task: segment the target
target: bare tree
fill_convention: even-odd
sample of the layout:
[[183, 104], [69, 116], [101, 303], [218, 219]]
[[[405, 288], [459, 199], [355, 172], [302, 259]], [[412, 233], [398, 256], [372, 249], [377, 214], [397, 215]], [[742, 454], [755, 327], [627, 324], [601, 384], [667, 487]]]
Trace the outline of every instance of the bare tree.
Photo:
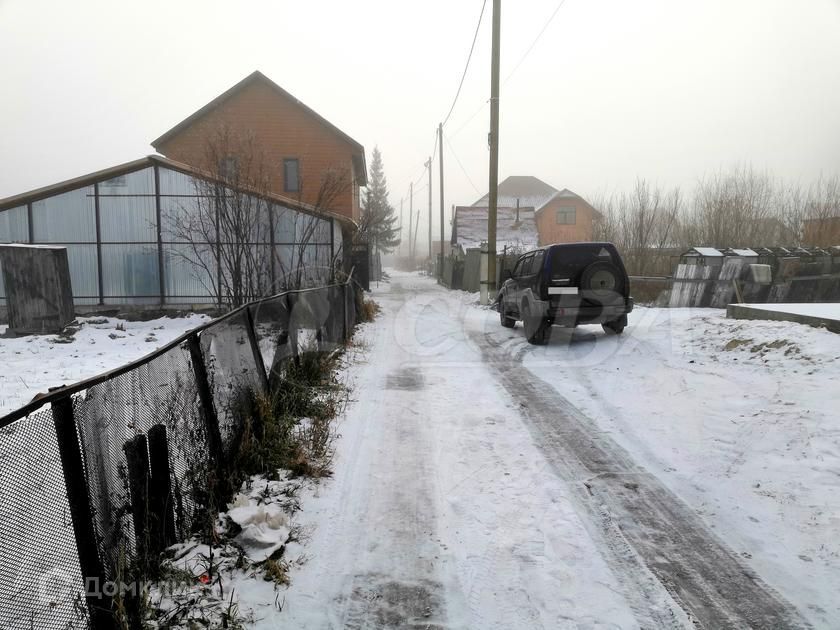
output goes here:
[[729, 247], [790, 246], [809, 245], [822, 247], [840, 244], [840, 176], [821, 177], [806, 188], [795, 182], [786, 182], [747, 166], [739, 165], [700, 180], [687, 203], [679, 189], [664, 191], [640, 178], [629, 193], [600, 194], [593, 199], [593, 206], [601, 211], [594, 219], [593, 230], [595, 239], [613, 241], [621, 250], [631, 274], [669, 273], [669, 257], [675, 252], [692, 246]]
[[717, 247], [742, 247], [760, 242], [762, 238], [762, 228], [768, 220], [774, 218], [773, 207], [776, 193], [774, 183], [769, 174], [756, 172], [751, 166], [738, 166], [727, 172], [722, 171], [710, 177], [701, 179], [695, 192], [694, 205], [695, 239], [699, 239], [693, 244]]
[[[223, 126], [207, 137], [202, 165], [207, 177], [193, 177], [194, 195], [166, 218], [173, 237], [184, 244], [172, 252], [189, 265], [196, 278], [220, 306], [237, 307], [254, 299], [284, 290], [327, 281], [334, 277], [334, 270], [341, 267], [342, 251], [328, 251], [326, 245], [332, 242], [329, 232], [331, 228], [326, 212], [350, 187], [349, 173], [339, 169], [329, 169], [317, 183], [302, 178], [298, 186], [297, 199], [287, 208], [271, 191], [271, 173], [275, 171], [255, 136], [238, 134]], [[304, 186], [317, 185], [314, 205], [308, 206], [301, 201]], [[271, 247], [277, 233], [283, 234], [282, 242]]]
[[622, 252], [630, 273], [645, 276], [658, 267], [666, 249], [674, 246], [677, 223], [683, 206], [681, 191], [676, 188], [668, 191], [652, 186], [645, 180], [638, 178], [632, 192], [604, 196], [596, 200], [595, 205], [601, 212], [594, 225], [595, 238], [612, 241]]
[[820, 176], [809, 188], [803, 214], [803, 226], [802, 237], [805, 244], [820, 247], [840, 245], [840, 176], [836, 175], [829, 177]]

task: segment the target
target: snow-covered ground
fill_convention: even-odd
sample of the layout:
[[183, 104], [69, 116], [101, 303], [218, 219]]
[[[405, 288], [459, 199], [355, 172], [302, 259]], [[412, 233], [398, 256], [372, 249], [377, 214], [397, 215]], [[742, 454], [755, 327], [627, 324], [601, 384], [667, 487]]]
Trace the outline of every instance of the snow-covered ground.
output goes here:
[[[352, 399], [340, 424], [333, 478], [303, 486], [294, 526], [302, 528], [301, 540], [287, 544], [284, 558], [291, 563], [290, 588], [254, 579], [237, 582], [237, 597], [258, 628], [419, 627], [442, 628], [607, 628], [692, 627], [705, 606], [717, 607], [729, 622], [704, 627], [745, 627], [754, 593], [760, 615], [766, 601], [776, 608], [750, 625], [783, 628], [800, 625], [798, 615], [817, 628], [835, 628], [840, 617], [840, 489], [840, 335], [794, 323], [726, 319], [722, 310], [637, 308], [623, 336], [607, 336], [596, 326], [555, 330], [547, 347], [527, 345], [520, 328], [502, 329], [496, 312], [478, 306], [474, 295], [447, 291], [416, 275], [396, 273], [373, 291], [383, 310], [375, 322], [361, 326], [340, 377], [350, 385]], [[26, 401], [39, 390], [94, 374], [146, 353], [200, 321], [187, 319], [134, 323], [85, 324], [70, 344], [53, 343], [47, 338], [0, 339], [0, 392], [0, 414]], [[696, 574], [710, 590], [690, 592]], [[588, 475], [585, 464], [594, 463], [607, 471]], [[685, 540], [698, 540], [697, 549], [679, 550]], [[688, 574], [683, 585], [666, 578]], [[651, 513], [672, 521], [651, 523]]]
[[789, 599], [818, 627], [836, 627], [840, 616], [840, 479], [840, 335], [799, 324], [725, 319], [724, 312], [710, 309], [639, 309], [630, 316], [630, 325], [623, 338], [607, 337], [596, 327], [582, 327], [573, 333], [558, 330], [549, 347], [527, 349], [525, 366], [586, 413], [686, 502], [767, 581]]
[[464, 332], [464, 317], [474, 309], [458, 300], [466, 294], [439, 291], [417, 293], [434, 285], [426, 279], [397, 275], [393, 284], [381, 284], [373, 293], [383, 310], [377, 320], [357, 333], [356, 366], [349, 371], [353, 400], [341, 425], [333, 477], [302, 501], [301, 522], [310, 534], [307, 542], [288, 546], [288, 557], [306, 556], [307, 562], [293, 572], [282, 612], [267, 600], [259, 610], [257, 628], [427, 627], [432, 628], [636, 627], [632, 611], [621, 594], [621, 588], [573, 506], [567, 487], [554, 475], [518, 418], [519, 408], [501, 389]]
[[[799, 614], [816, 627], [833, 627], [840, 618], [840, 542], [840, 419], [836, 386], [840, 372], [840, 336], [792, 323], [727, 320], [722, 311], [638, 308], [623, 337], [606, 336], [598, 326], [555, 331], [549, 346], [535, 348], [524, 341], [520, 325], [512, 331], [499, 327], [497, 313], [477, 306], [475, 296], [442, 290], [429, 280], [395, 272], [392, 282], [373, 291], [384, 312], [359, 335], [364, 363], [351, 368], [355, 399], [342, 423], [334, 476], [303, 500], [302, 518], [310, 539], [288, 550], [309, 560], [292, 572], [282, 611], [265, 604], [256, 627], [396, 627], [402, 625], [467, 628], [690, 627], [705, 597], [722, 600], [721, 611], [734, 614], [750, 600], [738, 589], [753, 585], [794, 622]], [[731, 555], [740, 584], [727, 582], [723, 565], [716, 595], [680, 591], [660, 576], [692, 558], [668, 555], [667, 529], [640, 532], [664, 550], [657, 560], [634, 552], [632, 513], [606, 501], [596, 479], [576, 479], [574, 466], [553, 458], [544, 440], [564, 441], [563, 416], [571, 411], [596, 426], [592, 449], [609, 440], [623, 448], [633, 473], [624, 485], [634, 506], [635, 479], [655, 478], [676, 505], [670, 514], [683, 511], [704, 538], [692, 557], [704, 557], [706, 544], [721, 546], [708, 552]], [[542, 435], [531, 417], [550, 400], [546, 387], [572, 406], [557, 409], [558, 435]], [[505, 383], [505, 372], [518, 364], [545, 393], [545, 400], [522, 398]], [[510, 364], [491, 366], [491, 356], [508, 356]]]
[[61, 385], [70, 384], [120, 366], [147, 354], [187, 331], [207, 321], [205, 315], [190, 315], [185, 317], [163, 318], [142, 322], [130, 322], [115, 318], [96, 317], [78, 318], [79, 330], [71, 338], [52, 335], [31, 335], [13, 338], [3, 337], [8, 327], [0, 325], [0, 417], [31, 401], [36, 394]]

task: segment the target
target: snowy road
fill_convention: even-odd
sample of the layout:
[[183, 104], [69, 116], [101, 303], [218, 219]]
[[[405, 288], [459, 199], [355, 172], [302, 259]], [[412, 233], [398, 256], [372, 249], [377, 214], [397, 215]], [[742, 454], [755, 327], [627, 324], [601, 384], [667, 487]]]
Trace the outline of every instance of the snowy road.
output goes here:
[[[466, 294], [442, 290], [426, 279], [396, 273], [391, 283], [374, 292], [384, 312], [358, 335], [362, 364], [349, 369], [355, 399], [341, 425], [333, 478], [304, 500], [303, 522], [308, 526], [309, 539], [289, 547], [287, 558], [304, 553], [306, 561], [292, 572], [292, 584], [278, 605], [261, 607], [257, 627], [356, 628], [403, 627], [430, 628], [557, 628], [808, 627], [799, 612], [721, 539], [698, 514], [596, 422], [536, 376], [520, 330], [502, 331], [494, 314], [474, 307]], [[556, 353], [567, 349], [561, 345], [548, 347]]]

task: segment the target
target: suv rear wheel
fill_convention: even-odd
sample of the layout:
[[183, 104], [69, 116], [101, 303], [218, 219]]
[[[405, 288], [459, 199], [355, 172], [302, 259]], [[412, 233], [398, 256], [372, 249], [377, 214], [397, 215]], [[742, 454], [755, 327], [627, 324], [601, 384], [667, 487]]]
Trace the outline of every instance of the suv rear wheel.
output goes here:
[[523, 325], [526, 339], [530, 344], [541, 345], [547, 343], [552, 324], [549, 319], [541, 315], [532, 313], [530, 305], [526, 302], [523, 306], [522, 313]]
[[503, 327], [510, 328], [514, 328], [515, 326], [516, 320], [508, 315], [507, 309], [505, 306], [504, 298], [499, 301], [499, 308], [500, 322]]
[[606, 322], [602, 324], [604, 331], [608, 334], [613, 334], [620, 335], [624, 330], [627, 324], [627, 316], [623, 315], [622, 317], [616, 320], [610, 322]]

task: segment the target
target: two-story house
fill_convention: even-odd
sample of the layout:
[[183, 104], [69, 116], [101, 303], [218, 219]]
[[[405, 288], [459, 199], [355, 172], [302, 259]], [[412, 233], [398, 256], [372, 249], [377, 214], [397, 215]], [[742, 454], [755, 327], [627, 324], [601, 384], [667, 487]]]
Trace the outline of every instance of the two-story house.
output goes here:
[[[222, 128], [236, 134], [256, 138], [264, 163], [261, 168], [268, 174], [271, 192], [323, 210], [337, 213], [358, 221], [360, 213], [360, 188], [367, 184], [365, 153], [362, 145], [257, 70], [183, 120], [151, 143], [155, 150], [166, 157], [212, 173], [233, 169], [244, 156], [226, 155], [218, 158], [222, 163], [208, 164], [208, 141]], [[347, 182], [336, 194], [324, 195], [323, 188], [329, 178]]]
[[[588, 202], [578, 195], [567, 189], [559, 190], [533, 176], [509, 176], [499, 184], [497, 203], [498, 208], [525, 208], [532, 209], [540, 246], [554, 243], [588, 241], [592, 240], [593, 230], [593, 223], [598, 213]], [[478, 208], [487, 208], [489, 196], [485, 195], [471, 206]]]

